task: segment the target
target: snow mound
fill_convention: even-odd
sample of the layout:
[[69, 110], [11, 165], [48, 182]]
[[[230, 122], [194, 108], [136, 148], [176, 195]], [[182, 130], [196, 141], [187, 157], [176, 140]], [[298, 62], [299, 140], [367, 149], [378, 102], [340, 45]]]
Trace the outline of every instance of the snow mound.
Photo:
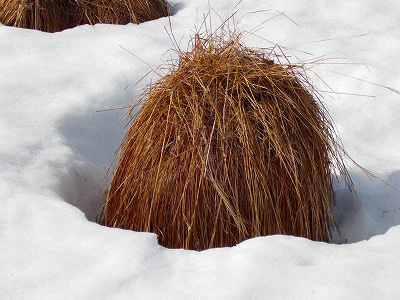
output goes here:
[[[336, 94], [328, 93], [324, 100], [336, 124], [346, 149], [355, 160], [388, 182], [391, 187], [377, 180], [372, 181], [354, 167], [351, 172], [360, 200], [356, 201], [340, 181], [335, 187], [338, 203], [334, 213], [339, 229], [335, 234], [335, 244], [320, 243], [288, 236], [274, 236], [251, 239], [231, 248], [214, 249], [201, 252], [165, 249], [159, 246], [155, 235], [102, 227], [92, 222], [98, 213], [104, 198], [104, 177], [124, 134], [125, 121], [117, 110], [101, 111], [124, 106], [150, 81], [151, 76], [135, 85], [150, 67], [129, 53], [124, 48], [138, 56], [144, 61], [156, 66], [169, 57], [172, 44], [164, 29], [170, 26], [167, 18], [138, 25], [115, 26], [109, 25], [83, 26], [54, 34], [0, 26], [0, 245], [0, 293], [4, 299], [40, 299], [55, 298], [90, 299], [94, 298], [233, 299], [253, 298], [352, 299], [394, 299], [398, 297], [400, 276], [400, 130], [400, 97], [396, 93], [367, 81], [399, 89], [400, 76], [399, 72], [400, 32], [398, 21], [399, 2], [371, 0], [367, 4], [357, 1], [284, 1], [280, 2], [249, 0], [238, 5], [238, 27], [250, 30], [271, 17], [256, 34], [246, 39], [247, 46], [266, 46], [263, 37], [273, 42], [296, 48], [292, 53], [302, 60], [312, 59], [320, 55], [341, 58], [342, 64], [326, 64], [314, 69], [333, 90], [342, 93], [339, 100]], [[208, 10], [207, 0], [177, 2], [171, 20], [174, 36], [184, 44], [194, 27]], [[234, 7], [229, 1], [211, 1], [211, 6], [222, 15]], [[311, 76], [320, 89], [330, 90], [317, 76]], [[371, 95], [375, 97], [350, 96], [346, 93]], [[341, 73], [366, 80], [362, 81], [337, 74]], [[214, 27], [218, 26], [218, 17], [214, 15]]]

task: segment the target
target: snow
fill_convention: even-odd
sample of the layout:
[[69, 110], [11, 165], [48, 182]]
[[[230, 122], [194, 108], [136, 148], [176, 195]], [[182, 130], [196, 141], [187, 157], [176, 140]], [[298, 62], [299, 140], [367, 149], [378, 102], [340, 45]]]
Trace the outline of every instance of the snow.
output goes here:
[[[294, 47], [292, 61], [310, 59], [323, 55], [342, 59], [329, 61], [341, 63], [316, 66], [315, 70], [335, 92], [370, 95], [374, 97], [326, 94], [323, 100], [332, 115], [346, 149], [355, 160], [385, 180], [391, 187], [378, 180], [371, 181], [361, 171], [350, 164], [352, 176], [360, 199], [356, 200], [340, 181], [335, 187], [338, 203], [334, 213], [339, 229], [335, 234], [335, 244], [326, 244], [288, 236], [273, 236], [251, 239], [231, 248], [213, 249], [201, 252], [166, 249], [158, 245], [156, 235], [108, 228], [93, 223], [104, 198], [104, 177], [124, 134], [125, 121], [119, 111], [99, 111], [126, 105], [153, 78], [147, 77], [140, 84], [134, 85], [150, 69], [142, 60], [156, 67], [170, 56], [172, 44], [163, 27], [169, 28], [168, 18], [137, 25], [115, 26], [108, 25], [84, 26], [54, 34], [0, 26], [0, 293], [4, 299], [133, 299], [266, 299], [342, 299], [397, 299], [400, 292], [400, 145], [400, 96], [385, 88], [332, 72], [336, 72], [400, 90], [399, 58], [400, 46], [399, 2], [395, 0], [345, 1], [275, 1], [247, 0], [237, 5], [239, 28], [250, 29], [281, 12], [286, 13], [265, 23], [255, 36], [248, 37], [245, 41], [248, 46], [271, 46], [265, 39], [289, 48]], [[208, 11], [208, 0], [186, 0], [175, 4], [171, 21], [174, 35], [183, 45]], [[222, 16], [233, 9], [236, 2], [211, 0], [211, 7]], [[314, 83], [323, 90], [329, 90], [319, 78], [311, 74]], [[214, 29], [218, 24], [218, 17], [213, 13]], [[139, 56], [140, 60], [129, 54], [127, 50]]]

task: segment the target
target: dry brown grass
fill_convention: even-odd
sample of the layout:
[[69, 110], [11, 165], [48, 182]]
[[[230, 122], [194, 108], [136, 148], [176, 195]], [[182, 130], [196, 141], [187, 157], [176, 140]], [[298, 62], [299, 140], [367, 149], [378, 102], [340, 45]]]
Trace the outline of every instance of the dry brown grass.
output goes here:
[[340, 174], [352, 189], [352, 183], [342, 159], [346, 154], [338, 140], [331, 119], [304, 74], [304, 65], [279, 64], [279, 56], [272, 51], [249, 49], [242, 45], [238, 36], [222, 29], [220, 34], [196, 35], [188, 52], [179, 51], [179, 59], [169, 67], [169, 72], [144, 92], [138, 99], [142, 106], [133, 119], [119, 152], [117, 165], [99, 221], [108, 226], [157, 233], [161, 246], [201, 250], [213, 247], [232, 246], [248, 238], [274, 234], [294, 235], [320, 241], [328, 241], [333, 224], [331, 209], [334, 199], [332, 179]]
[[170, 7], [165, 0], [0, 0], [0, 22], [6, 25], [39, 30], [49, 32], [55, 32], [85, 24], [89, 24], [93, 25], [98, 23], [115, 24], [125, 24], [132, 23], [136, 24], [168, 16], [170, 11]]

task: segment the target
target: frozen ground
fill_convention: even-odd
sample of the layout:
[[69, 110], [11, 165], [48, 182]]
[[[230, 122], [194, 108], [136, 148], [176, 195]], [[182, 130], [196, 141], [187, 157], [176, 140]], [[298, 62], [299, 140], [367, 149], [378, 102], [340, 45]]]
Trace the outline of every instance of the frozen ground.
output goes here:
[[[171, 250], [158, 246], [156, 235], [106, 228], [91, 222], [99, 211], [104, 192], [102, 188], [103, 178], [124, 133], [124, 122], [117, 111], [99, 112], [95, 111], [123, 106], [149, 82], [150, 77], [139, 84], [134, 85], [148, 70], [148, 66], [124, 50], [120, 46], [156, 66], [169, 56], [165, 53], [172, 45], [163, 27], [169, 27], [167, 18], [139, 25], [113, 26], [108, 25], [84, 26], [55, 34], [50, 34], [0, 26], [0, 295], [5, 299], [98, 299], [102, 298], [221, 299], [293, 298], [308, 299], [396, 299], [400, 293], [400, 120], [400, 96], [387, 89], [332, 72], [337, 72], [400, 90], [400, 23], [399, 19], [400, 5], [399, 1], [288, 1], [244, 0], [236, 9], [239, 26], [249, 30], [264, 21], [277, 15], [277, 10], [286, 13], [265, 23], [256, 34], [275, 43], [297, 48], [290, 52], [303, 61], [325, 54], [341, 64], [327, 64], [316, 67], [316, 71], [333, 90], [342, 93], [366, 94], [373, 97], [327, 94], [324, 99], [336, 124], [345, 146], [354, 159], [391, 184], [392, 188], [377, 181], [371, 181], [354, 167], [351, 171], [361, 201], [356, 201], [339, 182], [336, 187], [338, 205], [334, 212], [339, 231], [335, 235], [335, 241], [341, 245], [319, 243], [287, 236], [273, 236], [248, 240], [232, 248], [215, 249], [202, 252]], [[207, 0], [176, 2], [175, 14], [171, 19], [174, 34], [183, 44], [208, 10]], [[235, 2], [214, 0], [210, 4], [221, 16], [234, 7]], [[254, 36], [244, 41], [249, 46], [271, 47], [264, 39]], [[324, 90], [329, 89], [314, 75], [314, 83]], [[214, 16], [215, 27], [219, 20]]]

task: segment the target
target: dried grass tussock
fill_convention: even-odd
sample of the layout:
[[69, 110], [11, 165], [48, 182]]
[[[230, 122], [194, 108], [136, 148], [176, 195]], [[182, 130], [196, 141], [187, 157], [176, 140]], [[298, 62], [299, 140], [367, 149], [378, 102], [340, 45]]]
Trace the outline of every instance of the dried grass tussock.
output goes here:
[[139, 98], [141, 108], [133, 119], [119, 152], [117, 165], [99, 221], [107, 226], [157, 233], [161, 246], [201, 250], [214, 247], [232, 246], [248, 238], [276, 234], [294, 235], [320, 241], [328, 241], [333, 224], [331, 210], [334, 199], [332, 179], [340, 174], [350, 187], [353, 187], [342, 158], [347, 155], [338, 140], [330, 117], [304, 73], [304, 66], [279, 63], [281, 57], [272, 51], [248, 49], [241, 44], [239, 36], [223, 29], [219, 34], [195, 35], [187, 52], [179, 51], [179, 59], [170, 65], [168, 74], [147, 88]]
[[165, 0], [0, 0], [0, 23], [6, 25], [39, 30], [49, 32], [55, 32], [70, 28], [80, 25], [89, 24], [93, 25], [98, 23], [113, 24], [125, 24], [132, 23], [136, 24], [168, 16], [170, 12], [170, 8], [168, 4]]

